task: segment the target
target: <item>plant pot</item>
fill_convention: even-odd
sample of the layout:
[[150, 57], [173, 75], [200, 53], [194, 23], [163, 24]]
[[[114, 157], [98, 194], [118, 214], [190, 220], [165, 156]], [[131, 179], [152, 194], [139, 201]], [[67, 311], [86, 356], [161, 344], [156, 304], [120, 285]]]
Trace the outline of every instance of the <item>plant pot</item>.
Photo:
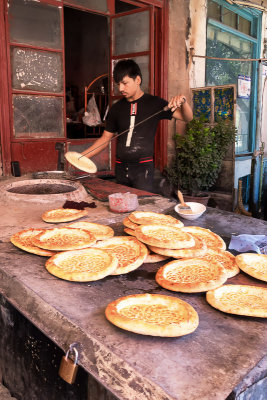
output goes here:
[[210, 198], [210, 195], [206, 193], [205, 194], [201, 194], [198, 196], [191, 196], [183, 193], [184, 201], [187, 202], [197, 202], [202, 204], [206, 206], [207, 206], [208, 202]]

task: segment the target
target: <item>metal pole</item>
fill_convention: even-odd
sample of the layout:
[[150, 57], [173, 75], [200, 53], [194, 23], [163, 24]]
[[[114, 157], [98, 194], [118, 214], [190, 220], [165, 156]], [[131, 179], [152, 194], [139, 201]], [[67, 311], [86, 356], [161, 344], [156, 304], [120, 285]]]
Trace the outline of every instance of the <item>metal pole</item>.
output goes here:
[[252, 217], [258, 217], [259, 213], [259, 197], [260, 175], [260, 144], [261, 130], [262, 108], [262, 63], [260, 60], [258, 63], [258, 74], [257, 107], [256, 131], [255, 142], [255, 148], [253, 158], [255, 163], [252, 163], [253, 169], [253, 186], [252, 207]]

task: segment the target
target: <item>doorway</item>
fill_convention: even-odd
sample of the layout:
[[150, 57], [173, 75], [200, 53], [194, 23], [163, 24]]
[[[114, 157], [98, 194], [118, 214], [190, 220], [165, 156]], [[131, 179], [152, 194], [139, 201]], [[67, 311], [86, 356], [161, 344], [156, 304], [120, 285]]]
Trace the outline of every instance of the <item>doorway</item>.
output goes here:
[[[64, 7], [64, 33], [65, 55], [65, 80], [66, 102], [66, 133], [67, 139], [80, 139], [90, 137], [98, 137], [104, 131], [104, 117], [106, 112], [108, 101], [108, 79], [107, 77], [109, 65], [109, 48], [108, 19], [107, 17], [68, 7]], [[85, 96], [85, 87], [89, 88], [89, 92], [87, 96], [88, 101], [93, 95], [100, 115], [101, 123], [96, 126], [90, 126], [83, 123], [84, 112], [86, 111]]]

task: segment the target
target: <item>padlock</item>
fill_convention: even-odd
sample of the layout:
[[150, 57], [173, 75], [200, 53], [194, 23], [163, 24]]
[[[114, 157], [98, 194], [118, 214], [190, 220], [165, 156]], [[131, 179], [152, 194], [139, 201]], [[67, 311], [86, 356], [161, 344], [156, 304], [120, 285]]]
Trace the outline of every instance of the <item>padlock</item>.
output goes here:
[[[70, 346], [70, 347], [65, 356], [63, 356], [61, 362], [59, 370], [59, 376], [69, 384], [73, 384], [76, 378], [78, 367], [78, 363], [77, 365], [78, 359], [78, 352], [76, 348]], [[75, 355], [74, 361], [70, 358], [69, 357], [69, 353], [74, 351]]]

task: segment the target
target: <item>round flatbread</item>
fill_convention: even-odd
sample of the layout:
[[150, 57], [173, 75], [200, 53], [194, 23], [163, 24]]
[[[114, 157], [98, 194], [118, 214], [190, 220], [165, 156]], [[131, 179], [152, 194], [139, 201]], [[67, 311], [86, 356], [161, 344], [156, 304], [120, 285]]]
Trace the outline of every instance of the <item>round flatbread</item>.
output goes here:
[[149, 225], [156, 224], [169, 225], [174, 226], [180, 228], [184, 226], [184, 224], [180, 221], [172, 216], [154, 212], [136, 211], [135, 211], [130, 214], [129, 214], [128, 218], [134, 223], [138, 225]]
[[12, 235], [10, 241], [17, 247], [21, 249], [30, 253], [42, 256], [47, 256], [49, 257], [55, 254], [55, 252], [42, 249], [33, 244], [33, 238], [34, 238], [41, 233], [43, 233], [46, 231], [42, 229], [37, 229], [31, 228], [33, 229], [29, 229], [18, 232]]
[[127, 273], [136, 269], [143, 264], [146, 257], [148, 253], [146, 246], [134, 237], [116, 236], [112, 238], [104, 241], [99, 242], [93, 246], [96, 248], [100, 248], [104, 249], [111, 254], [113, 254], [117, 257], [118, 261], [118, 265], [116, 270], [111, 274], [118, 275]]
[[[207, 251], [207, 247], [203, 240], [201, 239], [197, 236], [191, 233], [190, 234], [194, 239], [196, 244], [192, 247], [184, 249], [169, 249], [153, 246], [149, 246], [149, 249], [156, 253], [170, 257], [177, 258], [192, 258], [199, 257], [203, 256], [206, 252]], [[181, 228], [182, 231], [185, 228]]]
[[86, 221], [78, 221], [80, 222], [75, 222], [67, 225], [66, 227], [68, 227], [87, 230], [93, 233], [97, 241], [98, 240], [105, 240], [113, 237], [114, 235], [114, 230], [110, 227], [106, 225], [88, 222]]
[[33, 243], [38, 247], [50, 250], [57, 251], [73, 250], [80, 249], [92, 246], [96, 242], [96, 238], [91, 232], [84, 230], [80, 229], [70, 228], [62, 227], [64, 228], [56, 228], [47, 230], [39, 234], [33, 238]]
[[136, 236], [135, 231], [135, 230], [128, 228], [124, 228], [124, 232], [128, 234], [128, 235], [135, 236]]
[[123, 224], [125, 227], [133, 230], [139, 226], [139, 225], [133, 222], [127, 217], [126, 216], [123, 220]]
[[56, 223], [72, 221], [83, 217], [89, 214], [87, 210], [68, 209], [60, 208], [59, 209], [55, 209], [46, 211], [42, 216], [43, 221], [50, 223]]
[[184, 231], [190, 233], [190, 234], [194, 234], [204, 241], [206, 243], [207, 247], [215, 250], [219, 249], [224, 250], [226, 250], [226, 245], [222, 238], [218, 235], [208, 229], [203, 228], [195, 226], [186, 226], [188, 227], [184, 227]]
[[220, 262], [223, 266], [227, 274], [227, 277], [230, 278], [236, 275], [240, 272], [239, 268], [236, 262], [236, 257], [229, 252], [224, 250], [219, 250], [208, 249], [206, 253], [202, 256], [200, 257], [208, 261], [216, 261]]
[[198, 314], [192, 306], [178, 298], [169, 296], [152, 294], [137, 294], [120, 298], [110, 303], [107, 307], [105, 311], [106, 318], [115, 325], [123, 329], [140, 334], [146, 335], [166, 337], [176, 337], [186, 335], [193, 332], [197, 328], [199, 321]]
[[223, 267], [219, 262], [213, 261], [213, 262], [204, 260], [200, 258], [191, 258], [193, 259], [177, 260], [169, 262], [159, 269], [156, 275], [156, 280], [159, 285], [169, 290], [190, 293], [201, 292], [217, 288], [223, 284], [227, 280], [227, 276]]
[[154, 253], [149, 252], [149, 253], [144, 261], [144, 263], [155, 263], [159, 262], [164, 261], [170, 258], [169, 256], [165, 256], [160, 254]]
[[135, 232], [137, 239], [149, 245], [159, 247], [171, 249], [187, 248], [195, 245], [195, 242], [192, 236], [186, 232], [183, 231], [179, 228], [173, 226], [161, 225], [141, 225], [135, 229]]
[[90, 173], [95, 173], [97, 172], [97, 168], [93, 161], [91, 160], [86, 156], [82, 156], [82, 154], [77, 152], [72, 151], [68, 151], [70, 152], [65, 153], [65, 157], [70, 164], [71, 164], [80, 170]]
[[95, 281], [103, 278], [109, 275], [117, 268], [118, 262], [117, 257], [101, 249], [90, 248], [81, 250], [62, 252], [55, 255], [48, 260], [45, 265], [47, 270], [53, 275], [64, 280], [82, 282]]
[[236, 256], [236, 262], [239, 268], [246, 273], [251, 276], [257, 279], [267, 282], [267, 255], [263, 254], [249, 253], [244, 253]]
[[255, 286], [245, 285], [233, 285], [224, 285], [219, 288], [207, 292], [206, 295], [207, 302], [212, 306], [217, 309], [224, 312], [233, 314], [265, 318], [267, 317], [267, 289]]

